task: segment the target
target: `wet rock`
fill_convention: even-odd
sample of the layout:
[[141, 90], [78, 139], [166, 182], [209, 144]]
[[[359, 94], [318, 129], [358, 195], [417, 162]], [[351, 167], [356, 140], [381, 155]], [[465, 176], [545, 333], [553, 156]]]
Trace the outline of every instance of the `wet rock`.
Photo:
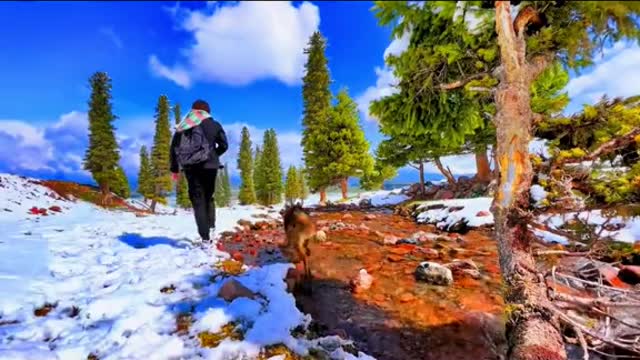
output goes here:
[[377, 218], [376, 215], [372, 214], [368, 214], [363, 218], [366, 220], [373, 220]]
[[238, 298], [242, 297], [253, 298], [255, 294], [235, 279], [230, 279], [222, 286], [218, 294], [218, 297], [223, 298], [225, 301], [230, 302]]
[[457, 222], [453, 224], [452, 224], [446, 228], [446, 231], [451, 232], [463, 234], [465, 234], [470, 230], [467, 224], [467, 220], [461, 220]]
[[342, 216], [343, 221], [344, 220], [351, 219], [354, 217], [350, 214], [348, 213]]
[[449, 213], [457, 212], [460, 211], [464, 209], [464, 206], [452, 206], [448, 208]]
[[359, 230], [368, 231], [370, 230], [369, 227], [364, 224], [360, 224], [358, 227]]
[[640, 283], [640, 266], [626, 265], [628, 266], [622, 266], [617, 276], [623, 281], [628, 284], [635, 285]]
[[316, 240], [320, 242], [322, 242], [326, 241], [327, 237], [326, 232], [322, 230], [318, 231], [317, 230], [316, 236]]
[[489, 213], [491, 212], [485, 211], [479, 211], [476, 215], [476, 217], [484, 217], [492, 215]]
[[365, 269], [361, 269], [356, 277], [351, 281], [352, 291], [356, 293], [362, 292], [368, 290], [371, 286], [373, 282], [373, 278]]
[[359, 207], [363, 209], [367, 209], [372, 207], [372, 204], [370, 199], [362, 199], [358, 204]]
[[384, 235], [383, 243], [386, 245], [395, 245], [399, 240], [399, 238], [393, 235], [386, 235], [385, 237]]
[[437, 285], [450, 286], [453, 282], [453, 276], [451, 270], [437, 263], [433, 262], [423, 262], [416, 268], [415, 275], [416, 279], [422, 281], [426, 282], [430, 284]]

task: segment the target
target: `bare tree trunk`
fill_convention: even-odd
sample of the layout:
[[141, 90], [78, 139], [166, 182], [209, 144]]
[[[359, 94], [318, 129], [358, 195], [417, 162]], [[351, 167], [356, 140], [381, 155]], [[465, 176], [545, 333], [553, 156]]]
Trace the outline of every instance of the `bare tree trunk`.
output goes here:
[[487, 146], [482, 146], [476, 150], [475, 155], [476, 164], [477, 170], [476, 179], [481, 182], [488, 183], [491, 179], [491, 173], [488, 156], [487, 155]]
[[321, 188], [319, 192], [320, 192], [320, 205], [322, 206], [326, 205], [327, 197], [326, 193], [326, 189], [325, 188]]
[[[516, 34], [510, 12], [511, 8], [509, 1], [496, 1], [496, 28], [500, 50], [502, 68], [499, 75], [500, 83], [496, 92], [497, 159], [499, 166], [499, 185], [492, 207], [495, 219], [495, 234], [498, 244], [502, 275], [507, 287], [505, 301], [510, 308], [507, 328], [508, 358], [514, 360], [532, 360], [537, 359], [556, 360], [567, 359], [557, 320], [550, 314], [545, 284], [540, 281], [535, 270], [535, 263], [531, 246], [532, 240], [527, 228], [526, 210], [529, 205], [529, 193], [532, 177], [532, 167], [529, 159], [528, 146], [531, 135], [531, 123], [533, 116], [530, 104], [530, 84], [539, 72], [526, 60], [525, 43], [523, 32]], [[517, 26], [522, 30], [526, 26]]]
[[348, 178], [342, 178], [340, 182], [341, 186], [342, 198], [343, 200], [347, 200], [348, 196]]
[[492, 171], [492, 177], [493, 179], [497, 179], [498, 178], [499, 168], [497, 161], [497, 152], [496, 145], [493, 145], [492, 147], [491, 154], [493, 166], [494, 167]]
[[420, 187], [420, 192], [423, 197], [425, 194], [425, 189], [424, 170], [424, 163], [421, 161], [419, 164], [419, 169]]
[[102, 197], [101, 202], [103, 206], [107, 206], [110, 205], [111, 201], [111, 197], [110, 188], [108, 184], [104, 183], [103, 184], [99, 184], [99, 185], [101, 192]]
[[434, 162], [436, 166], [446, 179], [449, 185], [453, 187], [456, 185], [456, 181], [453, 175], [449, 169], [444, 167], [439, 157], [434, 158]]

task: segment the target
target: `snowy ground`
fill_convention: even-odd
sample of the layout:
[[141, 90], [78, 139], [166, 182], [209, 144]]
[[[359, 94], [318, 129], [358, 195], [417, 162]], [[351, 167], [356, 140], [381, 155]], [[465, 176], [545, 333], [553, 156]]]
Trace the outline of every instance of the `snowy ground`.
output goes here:
[[[303, 355], [309, 347], [334, 342], [332, 357], [339, 359], [357, 359], [335, 345], [337, 337], [311, 341], [292, 337], [291, 330], [310, 321], [309, 317], [296, 309], [294, 298], [286, 292], [284, 278], [290, 264], [276, 264], [250, 269], [236, 279], [259, 295], [255, 300], [240, 297], [229, 304], [216, 296], [225, 280], [210, 281], [218, 271], [213, 265], [230, 256], [213, 248], [194, 247], [189, 240], [196, 236], [192, 213], [180, 211], [175, 215], [136, 216], [130, 212], [104, 210], [87, 203], [65, 201], [51, 197], [51, 191], [14, 176], [0, 175], [0, 258], [0, 359], [45, 359], [85, 360], [91, 352], [101, 359], [207, 359], [254, 358], [262, 346], [280, 343]], [[242, 323], [244, 331], [244, 341], [224, 340], [217, 348], [203, 349], [193, 337], [174, 334], [176, 315], [191, 310], [195, 320], [189, 335], [202, 331], [215, 332], [230, 321]], [[232, 230], [238, 219], [250, 219], [253, 214], [267, 213], [264, 208], [239, 207], [217, 209], [218, 231]], [[47, 216], [29, 215], [28, 210], [34, 206], [45, 208], [58, 205], [63, 212]], [[35, 317], [34, 310], [48, 303], [56, 306], [46, 317]], [[175, 293], [161, 293], [160, 288], [174, 285]], [[360, 359], [370, 358], [361, 353]]]

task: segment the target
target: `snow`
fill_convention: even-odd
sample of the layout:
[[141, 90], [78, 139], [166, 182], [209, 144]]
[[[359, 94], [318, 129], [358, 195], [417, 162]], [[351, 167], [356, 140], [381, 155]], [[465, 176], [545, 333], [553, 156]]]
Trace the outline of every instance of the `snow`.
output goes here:
[[361, 193], [358, 197], [350, 200], [349, 203], [357, 204], [361, 201], [366, 199], [371, 201], [371, 205], [377, 207], [391, 205], [396, 205], [401, 203], [410, 199], [411, 198], [401, 193], [402, 189], [397, 189], [393, 190], [382, 190], [370, 192]]
[[[601, 236], [606, 237], [610, 237], [614, 240], [624, 242], [633, 243], [640, 240], [640, 217], [625, 218], [619, 217], [612, 217], [609, 221], [609, 225], [616, 225], [622, 227], [618, 230], [603, 230]], [[574, 212], [552, 215], [544, 215], [539, 218], [539, 222], [548, 222], [550, 226], [557, 229], [561, 227], [566, 222], [575, 218], [585, 221], [589, 224], [596, 225], [596, 231], [600, 230], [603, 224], [607, 221], [607, 217], [603, 216], [601, 210], [593, 210], [578, 213]]]
[[[216, 296], [226, 279], [210, 280], [219, 272], [214, 265], [230, 255], [215, 248], [194, 246], [192, 242], [197, 236], [192, 212], [174, 209], [160, 205], [161, 214], [141, 217], [127, 211], [108, 211], [87, 203], [57, 199], [49, 189], [15, 176], [0, 174], [0, 227], [4, 230], [0, 242], [0, 333], [0, 359], [86, 359], [91, 352], [103, 360], [126, 359], [214, 359], [255, 357], [263, 346], [280, 343], [303, 355], [320, 341], [294, 337], [290, 333], [295, 327], [307, 325], [311, 319], [296, 308], [293, 296], [286, 292], [285, 276], [291, 264], [274, 264], [251, 268], [234, 278], [258, 295], [253, 299], [239, 298], [229, 303]], [[252, 206], [235, 206], [217, 209], [217, 232], [233, 230], [238, 220], [249, 219], [258, 214], [279, 217], [279, 213]], [[195, 335], [200, 331], [216, 332], [228, 322], [239, 322], [245, 335], [243, 341], [225, 340], [215, 348], [202, 349]], [[187, 335], [175, 334], [177, 314], [192, 311], [194, 322]], [[27, 214], [31, 206], [47, 207], [61, 206], [62, 212], [45, 216]], [[356, 357], [338, 350], [333, 351], [337, 359], [372, 359], [363, 354]], [[46, 316], [38, 317], [33, 312], [45, 304], [56, 305]], [[161, 293], [160, 288], [175, 286], [173, 293]], [[130, 201], [135, 206], [144, 206], [140, 202]]]
[[547, 194], [543, 187], [537, 184], [533, 184], [535, 185], [532, 185], [530, 190], [531, 198], [536, 202], [536, 206], [539, 206], [544, 199], [546, 198]]
[[[466, 221], [468, 227], [476, 227], [493, 224], [494, 218], [489, 211], [493, 198], [481, 197], [479, 198], [443, 200], [435, 201], [428, 201], [419, 206], [417, 210], [421, 211], [417, 217], [417, 221], [423, 223], [433, 223], [440, 228], [445, 228], [461, 221]], [[444, 205], [443, 208], [425, 210], [429, 207], [434, 205]], [[453, 207], [463, 207], [461, 210], [450, 212], [449, 209]], [[481, 212], [486, 212], [486, 216], [477, 216]]]

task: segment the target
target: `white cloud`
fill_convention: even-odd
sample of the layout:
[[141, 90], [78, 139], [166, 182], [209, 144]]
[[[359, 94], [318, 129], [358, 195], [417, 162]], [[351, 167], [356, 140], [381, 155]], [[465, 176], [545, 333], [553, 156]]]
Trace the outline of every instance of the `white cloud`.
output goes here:
[[[394, 94], [398, 91], [395, 86], [399, 80], [393, 75], [393, 70], [385, 65], [383, 68], [377, 67], [373, 68], [377, 77], [375, 86], [370, 86], [360, 95], [356, 99], [357, 107], [366, 121], [377, 121], [370, 113], [369, 110], [370, 103], [375, 100]], [[399, 55], [407, 49], [410, 38], [410, 33], [406, 32], [399, 38], [395, 38], [385, 50], [383, 56], [383, 60], [389, 55]]]
[[[289, 85], [300, 83], [306, 58], [303, 51], [312, 33], [317, 30], [320, 22], [318, 7], [308, 2], [304, 2], [297, 7], [288, 1], [276, 2], [252, 1], [220, 6], [208, 7], [200, 11], [184, 10], [185, 17], [181, 21], [182, 28], [192, 33], [195, 42], [182, 51], [186, 64], [169, 67], [162, 64], [153, 54], [150, 59], [151, 70], [156, 74], [167, 78], [184, 87], [188, 87], [194, 81], [218, 82], [238, 86], [248, 84], [257, 80], [272, 78]], [[174, 9], [173, 13], [177, 15], [180, 9]]]
[[175, 66], [172, 68], [167, 67], [160, 62], [155, 55], [151, 55], [149, 59], [149, 65], [151, 70], [153, 74], [157, 76], [166, 78], [185, 88], [189, 88], [191, 85], [191, 77], [187, 71], [180, 66]]
[[592, 70], [587, 73], [572, 78], [565, 89], [568, 92], [572, 102], [570, 109], [575, 110], [579, 109], [581, 104], [590, 103], [597, 101], [605, 94], [610, 97], [625, 97], [640, 94], [640, 53], [640, 48], [637, 44], [622, 43], [620, 42], [609, 48], [604, 50], [602, 56], [597, 60], [595, 65]]
[[123, 43], [121, 39], [116, 33], [113, 28], [108, 27], [104, 27], [99, 30], [101, 34], [107, 37], [117, 48], [122, 49], [123, 47]]

